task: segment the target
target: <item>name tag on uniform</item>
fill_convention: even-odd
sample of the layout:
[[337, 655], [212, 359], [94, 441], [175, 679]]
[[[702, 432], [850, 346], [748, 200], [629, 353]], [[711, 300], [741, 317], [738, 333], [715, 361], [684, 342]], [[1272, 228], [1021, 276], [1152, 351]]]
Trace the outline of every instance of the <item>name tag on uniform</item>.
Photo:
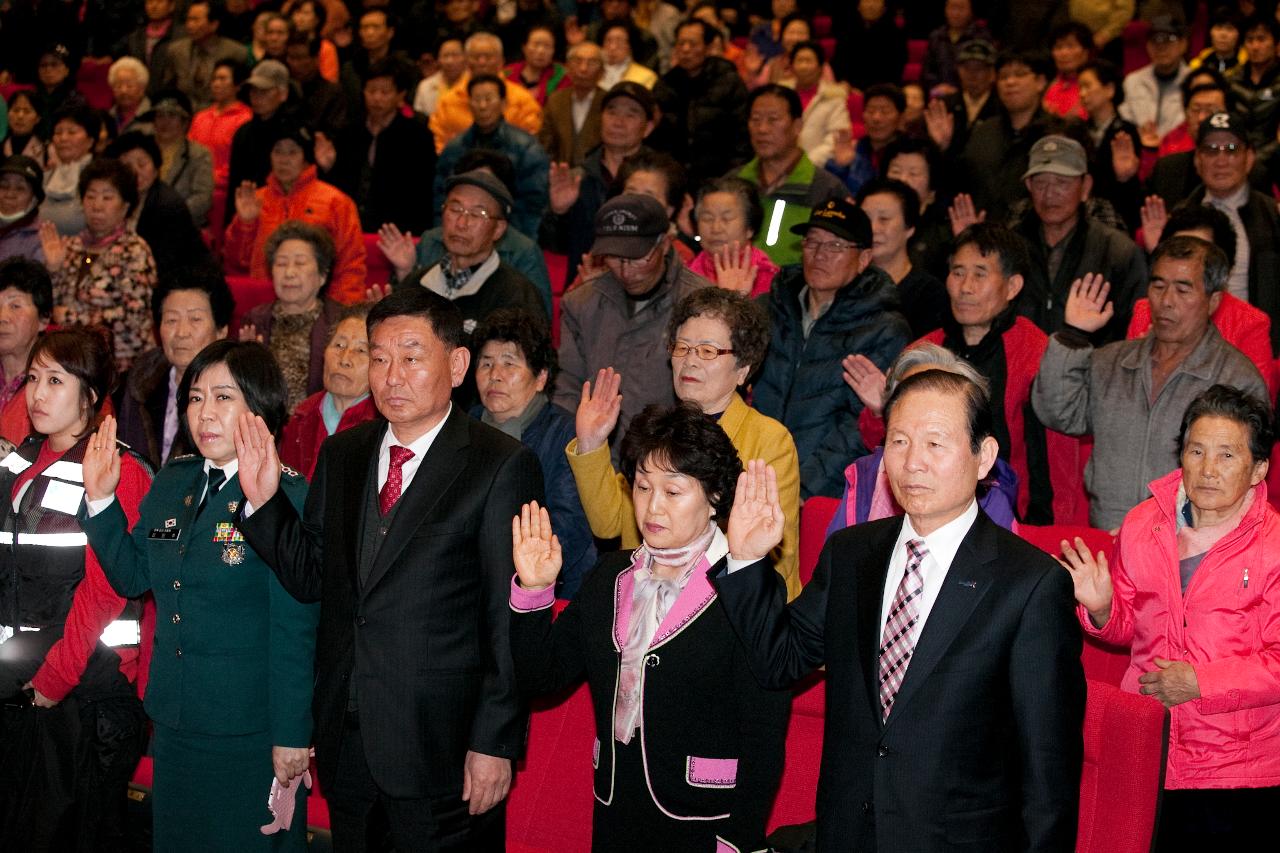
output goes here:
[[56, 480], [49, 480], [44, 496], [41, 502], [41, 507], [68, 514], [73, 514], [77, 513], [85, 491], [83, 487]]
[[181, 530], [176, 528], [164, 529], [155, 528], [149, 531], [148, 535], [148, 539], [153, 540], [178, 540]]

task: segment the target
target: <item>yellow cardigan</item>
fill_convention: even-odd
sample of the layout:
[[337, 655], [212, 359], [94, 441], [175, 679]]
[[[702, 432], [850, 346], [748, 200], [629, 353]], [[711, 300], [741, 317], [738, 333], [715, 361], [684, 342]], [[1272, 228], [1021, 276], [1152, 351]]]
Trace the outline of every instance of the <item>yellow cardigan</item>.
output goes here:
[[[794, 599], [801, 590], [798, 568], [799, 511], [800, 507], [798, 455], [791, 434], [781, 423], [748, 407], [736, 393], [720, 419], [720, 425], [738, 450], [743, 463], [758, 457], [773, 466], [777, 474], [779, 497], [785, 520], [783, 539], [773, 554], [775, 568], [785, 580], [789, 600]], [[577, 441], [575, 437], [566, 447], [566, 453], [588, 522], [594, 535], [603, 539], [620, 537], [623, 549], [636, 548], [642, 543], [636, 523], [629, 483], [612, 466], [609, 447], [605, 445], [585, 454], [577, 454]]]

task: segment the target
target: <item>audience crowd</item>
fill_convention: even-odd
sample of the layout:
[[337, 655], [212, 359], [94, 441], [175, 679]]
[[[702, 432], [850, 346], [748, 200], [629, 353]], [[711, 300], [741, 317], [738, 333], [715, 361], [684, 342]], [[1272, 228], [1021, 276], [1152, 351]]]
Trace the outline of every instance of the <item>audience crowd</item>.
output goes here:
[[[344, 707], [370, 755], [360, 792], [325, 777], [337, 823], [378, 802], [390, 843], [466, 825], [467, 816], [501, 806], [520, 744], [518, 703], [586, 680], [596, 701], [596, 850], [632, 850], [646, 821], [663, 850], [758, 850], [781, 769], [786, 700], [776, 690], [825, 660], [834, 689], [848, 664], [816, 655], [840, 567], [823, 563], [809, 592], [799, 558], [802, 507], [835, 505], [823, 561], [854, 554], [858, 528], [901, 516], [931, 549], [904, 569], [948, 567], [920, 520], [921, 485], [946, 454], [972, 449], [978, 509], [1004, 530], [1089, 526], [1119, 538], [1111, 563], [1076, 539], [1062, 542], [1054, 584], [1073, 585], [1077, 612], [1040, 601], [1078, 635], [1133, 649], [1123, 689], [1156, 697], [1172, 713], [1158, 851], [1243, 843], [1280, 802], [1280, 514], [1280, 480], [1271, 469], [1280, 353], [1280, 9], [1274, 2], [887, 0], [15, 0], [0, 7], [0, 375], [0, 544], [0, 690], [76, 719], [44, 728], [4, 708], [0, 755], [0, 849], [113, 849], [124, 830], [125, 786], [142, 750], [142, 695], [154, 727], [158, 841], [258, 849], [269, 832], [226, 835], [196, 814], [204, 790], [243, 773], [273, 779], [271, 812], [235, 801], [287, 834], [313, 740], [322, 775], [352, 770], [323, 715]], [[503, 494], [459, 506], [410, 536], [487, 575], [439, 587], [431, 604], [476, 622], [403, 663], [432, 676], [449, 714], [473, 713], [486, 737], [433, 728], [440, 765], [389, 775], [376, 755], [369, 649], [341, 645], [333, 620], [365, 626], [364, 591], [397, 556], [397, 508], [433, 440], [448, 447]], [[158, 544], [180, 541], [183, 499], [207, 563], [273, 578], [202, 598], [197, 574], [170, 580]], [[231, 617], [282, 635], [287, 655], [243, 661], [198, 634]], [[338, 445], [371, 455], [369, 487], [352, 481], [352, 531], [382, 518], [380, 535], [329, 545], [345, 464]], [[746, 565], [770, 564], [777, 647], [744, 632]], [[226, 717], [181, 716], [183, 677], [216, 685], [221, 667], [238, 672]], [[40, 765], [70, 805], [61, 814], [13, 762], [40, 760], [22, 739], [99, 761]], [[921, 434], [901, 426], [928, 394], [963, 396], [969, 437], [952, 448], [948, 409], [921, 414]], [[336, 658], [353, 671], [337, 687], [280, 670]], [[836, 849], [831, 812], [851, 806], [818, 791], [818, 849]], [[356, 602], [331, 603], [334, 561], [350, 557]], [[676, 642], [724, 585], [734, 609]], [[225, 744], [208, 784], [178, 778]], [[215, 527], [205, 502], [243, 474]], [[1027, 825], [1023, 837], [1063, 850], [1055, 830]], [[264, 707], [286, 681], [291, 720]], [[881, 673], [884, 724], [898, 687]], [[921, 624], [939, 595], [925, 574]], [[1053, 646], [1055, 678], [1079, 677]], [[313, 579], [288, 550], [315, 555]], [[552, 623], [551, 599], [575, 602]], [[859, 737], [828, 721], [827, 738]], [[860, 809], [891, 808], [866, 792]]]

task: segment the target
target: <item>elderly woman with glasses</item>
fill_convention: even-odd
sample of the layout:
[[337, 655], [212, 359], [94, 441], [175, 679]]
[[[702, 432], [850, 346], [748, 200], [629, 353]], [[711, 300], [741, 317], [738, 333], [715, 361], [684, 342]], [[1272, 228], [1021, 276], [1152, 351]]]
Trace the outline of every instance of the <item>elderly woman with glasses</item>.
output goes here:
[[[768, 344], [768, 319], [759, 303], [722, 288], [703, 288], [688, 295], [674, 308], [667, 333], [675, 395], [681, 401], [695, 405], [702, 412], [715, 417], [743, 460], [763, 458], [778, 472], [778, 488], [785, 519], [784, 537], [774, 555], [775, 566], [786, 582], [789, 599], [801, 591], [798, 570], [799, 466], [794, 442], [783, 425], [746, 405], [737, 389], [744, 385], [763, 360]], [[592, 532], [601, 539], [621, 537], [622, 548], [638, 547], [642, 533], [636, 525], [629, 484], [612, 466], [608, 438], [619, 419], [621, 375], [609, 367], [598, 372], [595, 387], [584, 386], [576, 417], [576, 436], [565, 449]]]

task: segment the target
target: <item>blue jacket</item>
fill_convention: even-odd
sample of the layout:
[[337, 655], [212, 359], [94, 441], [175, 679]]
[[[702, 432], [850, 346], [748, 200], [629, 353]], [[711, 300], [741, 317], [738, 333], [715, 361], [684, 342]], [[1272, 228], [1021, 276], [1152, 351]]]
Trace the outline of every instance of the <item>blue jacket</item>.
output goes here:
[[793, 433], [800, 462], [802, 499], [819, 494], [838, 498], [844, 487], [844, 470], [853, 460], [868, 453], [857, 424], [863, 403], [843, 381], [841, 361], [846, 355], [862, 353], [884, 371], [911, 339], [909, 327], [901, 313], [897, 289], [886, 273], [872, 266], [838, 291], [829, 309], [816, 321], [807, 341], [803, 334], [801, 292], [805, 284], [802, 266], [789, 266], [779, 272], [766, 298], [771, 321], [771, 339], [768, 352], [754, 388], [754, 406], [761, 412], [780, 421]]
[[[556, 596], [563, 599], [572, 599], [597, 560], [597, 550], [579, 496], [576, 484], [565, 454], [565, 448], [576, 435], [575, 416], [562, 407], [548, 402], [522, 433], [521, 442], [535, 454], [542, 468], [547, 509], [552, 519], [553, 529], [561, 544], [564, 563], [557, 583]], [[477, 405], [470, 414], [478, 420], [482, 415], [483, 407]]]
[[478, 147], [502, 153], [511, 160], [515, 176], [515, 186], [511, 188], [515, 202], [509, 224], [532, 239], [536, 239], [543, 214], [549, 207], [549, 157], [534, 136], [502, 120], [491, 134], [483, 134], [473, 125], [446, 145], [437, 160], [433, 198], [435, 207], [434, 225], [439, 225], [446, 195], [444, 188], [446, 179], [451, 176], [458, 161], [466, 153]]

